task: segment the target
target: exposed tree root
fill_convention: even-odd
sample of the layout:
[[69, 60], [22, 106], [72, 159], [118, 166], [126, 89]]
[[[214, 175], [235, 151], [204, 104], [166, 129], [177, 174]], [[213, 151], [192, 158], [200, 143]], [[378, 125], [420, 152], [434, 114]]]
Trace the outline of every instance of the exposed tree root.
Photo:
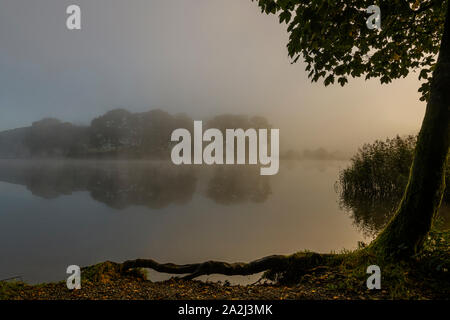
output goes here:
[[265, 271], [269, 271], [273, 273], [281, 273], [286, 272], [294, 268], [296, 273], [302, 274], [306, 273], [313, 268], [320, 266], [330, 260], [329, 258], [336, 256], [332, 254], [322, 254], [306, 252], [287, 256], [281, 255], [272, 255], [247, 263], [239, 262], [235, 263], [231, 263], [216, 261], [208, 261], [201, 263], [181, 265], [177, 265], [172, 263], [168, 263], [162, 264], [150, 259], [141, 259], [125, 261], [122, 265], [122, 271], [126, 271], [133, 268], [149, 268], [159, 272], [173, 274], [188, 274], [182, 279], [190, 280], [203, 275], [218, 274], [231, 276], [236, 275], [249, 275], [259, 273]]

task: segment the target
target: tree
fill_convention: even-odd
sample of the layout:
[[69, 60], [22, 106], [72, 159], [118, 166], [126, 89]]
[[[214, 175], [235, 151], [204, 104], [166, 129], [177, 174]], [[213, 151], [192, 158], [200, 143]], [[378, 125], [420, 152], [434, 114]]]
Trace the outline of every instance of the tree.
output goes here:
[[25, 133], [24, 144], [29, 149], [32, 156], [58, 156], [62, 157], [72, 155], [82, 154], [86, 148], [87, 142], [87, 128], [85, 127], [72, 125], [71, 123], [63, 122], [57, 119], [51, 118], [45, 118], [39, 121], [33, 122], [32, 126], [28, 128]]
[[108, 152], [113, 151], [119, 154], [122, 152], [131, 151], [134, 155], [145, 156], [161, 157], [165, 158], [170, 157], [170, 138], [171, 132], [177, 128], [184, 127], [189, 128], [192, 124], [192, 120], [183, 114], [171, 115], [164, 111], [158, 109], [140, 113], [132, 113], [124, 109], [114, 109], [91, 121], [90, 134], [90, 144], [93, 148]]
[[139, 120], [138, 122], [139, 134], [141, 142], [139, 147], [141, 152], [145, 154], [157, 157], [167, 158], [170, 157], [170, 141], [171, 133], [176, 129], [186, 127], [183, 125], [192, 126], [192, 120], [188, 121], [187, 118], [183, 119], [182, 117], [174, 116], [160, 109], [156, 109], [142, 113], [136, 114]]
[[130, 112], [124, 109], [114, 109], [99, 117], [92, 120], [90, 131], [90, 142], [93, 147], [102, 149], [107, 151], [116, 150], [124, 146], [128, 147], [131, 146], [135, 146], [137, 142], [135, 127], [137, 122], [135, 116]]
[[372, 2], [360, 0], [339, 1], [305, 0], [259, 0], [258, 4], [266, 14], [279, 14], [280, 23], [286, 23], [289, 34], [289, 41], [287, 45], [289, 55], [295, 63], [300, 57], [304, 58], [309, 77], [314, 81], [323, 80], [326, 86], [336, 81], [343, 86], [347, 83], [349, 77], [379, 78], [381, 83], [390, 83], [393, 79], [405, 77], [412, 71], [420, 70], [419, 79], [426, 79], [419, 90], [422, 94], [421, 100], [427, 101], [426, 112], [418, 138], [408, 183], [401, 201], [395, 215], [370, 247], [381, 254], [392, 256], [409, 256], [419, 252], [433, 219], [439, 208], [445, 186], [444, 174], [449, 145], [450, 67], [450, 18], [448, 1], [428, 0], [429, 1], [405, 0], [373, 1], [380, 7], [382, 19], [381, 31], [370, 30], [364, 26], [367, 16], [363, 12]]
[[[205, 125], [206, 128], [215, 128], [221, 131], [224, 137], [226, 134], [226, 130], [229, 128], [244, 129], [242, 130], [253, 129], [257, 130], [260, 129], [268, 129], [272, 127], [272, 126], [265, 117], [259, 116], [250, 116], [243, 114], [223, 114], [214, 117], [208, 120]], [[250, 152], [250, 146], [248, 142], [248, 137], [244, 140], [246, 141], [245, 152], [246, 161], [248, 161]], [[269, 134], [267, 147], [269, 151], [271, 147], [270, 136]], [[223, 150], [226, 150], [226, 139], [224, 139], [223, 144]], [[238, 139], [234, 138], [236, 144], [238, 143]], [[237, 154], [235, 154], [235, 161], [237, 161]]]
[[[419, 77], [426, 80], [419, 90], [427, 104], [425, 115], [419, 135], [406, 189], [394, 217], [367, 249], [379, 257], [403, 258], [411, 256], [420, 250], [442, 199], [445, 184], [444, 173], [449, 148], [450, 66], [450, 7], [447, 0], [395, 0], [375, 1], [353, 0], [258, 0], [258, 4], [266, 14], [279, 14], [280, 23], [286, 23], [289, 34], [288, 52], [294, 63], [303, 57], [312, 82], [323, 78], [325, 86], [337, 82], [343, 87], [350, 77], [380, 78], [381, 83], [389, 83], [394, 79], [405, 77], [412, 71], [420, 70]], [[331, 255], [311, 253], [301, 253], [288, 256], [271, 256], [247, 263], [231, 263], [213, 261], [186, 265], [160, 264], [151, 259], [126, 261], [122, 265], [123, 269], [146, 267], [157, 271], [177, 274], [190, 273], [184, 278], [191, 279], [206, 274], [219, 273], [227, 275], [246, 275], [268, 270], [274, 273], [292, 270], [298, 274], [318, 265], [326, 264]], [[367, 17], [364, 10], [374, 2], [380, 6], [382, 15], [382, 31], [369, 30], [365, 24]]]

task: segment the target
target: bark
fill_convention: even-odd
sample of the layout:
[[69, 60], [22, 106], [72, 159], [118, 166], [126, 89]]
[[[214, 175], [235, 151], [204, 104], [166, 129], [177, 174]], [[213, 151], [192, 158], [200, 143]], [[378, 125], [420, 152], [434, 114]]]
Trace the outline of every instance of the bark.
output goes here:
[[370, 247], [379, 254], [397, 257], [414, 255], [421, 250], [425, 238], [430, 229], [433, 220], [439, 208], [445, 187], [445, 166], [448, 154], [449, 144], [449, 127], [450, 87], [450, 5], [448, 5], [445, 26], [438, 59], [431, 84], [430, 98], [427, 105], [425, 115], [418, 138], [414, 160], [411, 168], [409, 181], [396, 213], [385, 229], [374, 241]]
[[203, 275], [217, 274], [221, 274], [230, 276], [235, 275], [249, 275], [258, 273], [269, 270], [282, 272], [294, 268], [300, 274], [305, 272], [326, 262], [329, 258], [335, 256], [331, 254], [302, 253], [288, 256], [280, 255], [272, 255], [247, 263], [239, 262], [235, 263], [231, 263], [216, 261], [210, 261], [194, 264], [178, 265], [171, 263], [162, 264], [150, 259], [141, 259], [125, 261], [122, 265], [122, 271], [126, 271], [133, 268], [149, 268], [159, 272], [174, 274], [188, 274], [182, 279], [190, 280]]

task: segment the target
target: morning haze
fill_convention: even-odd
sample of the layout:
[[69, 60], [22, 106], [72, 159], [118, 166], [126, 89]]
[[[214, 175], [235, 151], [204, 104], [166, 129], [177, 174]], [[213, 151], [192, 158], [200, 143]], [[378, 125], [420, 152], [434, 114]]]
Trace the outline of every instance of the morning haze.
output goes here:
[[[384, 139], [417, 133], [425, 110], [417, 92], [420, 85], [414, 74], [384, 87], [376, 81], [353, 80], [344, 88], [309, 82], [304, 63], [291, 64], [286, 46], [289, 33], [276, 17], [261, 14], [258, 3], [247, 0], [95, 0], [27, 0], [1, 0], [0, 9], [0, 244], [0, 300], [4, 294], [2, 279], [20, 279], [30, 284], [65, 280], [68, 265], [93, 266], [97, 271], [114, 264], [95, 265], [102, 261], [115, 261], [122, 271], [143, 266], [128, 261], [141, 258], [184, 265], [204, 261], [258, 261], [253, 264], [206, 263], [206, 271], [223, 273], [221, 266], [253, 271], [256, 264], [256, 274], [239, 278], [205, 275], [201, 265], [190, 276], [204, 275], [200, 280], [229, 280], [241, 284], [256, 283], [264, 269], [268, 279], [288, 279], [290, 272], [281, 271], [284, 266], [307, 267], [293, 278], [319, 283], [307, 277], [311, 265], [313, 273], [336, 282], [354, 277], [347, 263], [364, 251], [336, 256], [327, 253], [362, 248], [382, 231], [393, 216], [407, 184], [416, 141], [415, 136]], [[81, 6], [81, 30], [66, 29], [67, 7], [74, 4]], [[445, 229], [449, 224], [449, 187], [438, 216]], [[343, 287], [325, 285], [333, 300]], [[152, 272], [147, 279], [164, 280], [172, 275]], [[340, 37], [341, 29], [334, 29], [339, 20], [326, 26]], [[318, 254], [289, 255], [304, 248]], [[349, 39], [349, 46], [358, 44], [359, 39]], [[357, 151], [358, 146], [382, 139]], [[428, 268], [434, 272], [434, 255]], [[273, 267], [272, 260], [283, 267]], [[337, 263], [344, 269], [333, 269]], [[315, 29], [306, 24], [304, 30]]]
[[3, 0], [0, 6], [0, 106], [1, 110], [0, 131], [29, 125], [47, 116], [78, 124], [89, 124], [91, 120], [114, 108], [124, 108], [132, 112], [141, 112], [159, 108], [172, 114], [185, 113], [194, 119], [202, 119], [226, 113], [258, 115], [265, 116], [274, 127], [279, 128], [282, 148], [314, 148], [320, 146], [332, 150], [354, 151], [362, 143], [399, 134], [409, 134], [418, 132], [426, 104], [418, 102], [419, 93], [411, 94], [419, 88], [416, 74], [383, 87], [376, 81], [351, 80], [349, 85], [343, 88], [337, 86], [325, 88], [322, 84], [310, 84], [302, 63], [291, 65], [286, 50], [287, 34], [284, 25], [280, 25], [275, 17], [262, 15], [255, 3], [240, 0], [152, 1], [134, 0], [127, 2], [117, 0], [77, 1], [82, 11], [82, 31], [68, 31], [65, 26], [66, 7], [74, 1], [45, 0], [41, 1]]

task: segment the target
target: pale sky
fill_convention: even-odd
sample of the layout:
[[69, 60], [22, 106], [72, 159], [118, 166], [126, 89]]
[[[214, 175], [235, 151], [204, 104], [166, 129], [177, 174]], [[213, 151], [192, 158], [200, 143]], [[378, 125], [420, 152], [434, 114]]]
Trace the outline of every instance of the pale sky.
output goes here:
[[[291, 66], [286, 49], [287, 37], [286, 26], [278, 23], [277, 17], [262, 14], [256, 3], [246, 0], [35, 0], [0, 0], [0, 130], [26, 126], [39, 119], [50, 116], [79, 124], [88, 124], [91, 119], [115, 108], [122, 107], [132, 111], [142, 111], [159, 108], [172, 113], [184, 112], [196, 119], [203, 119], [216, 114], [229, 113], [241, 113], [266, 116], [274, 126], [280, 129], [281, 147], [309, 148], [321, 146], [333, 150], [354, 151], [360, 144], [400, 134], [411, 134], [419, 130], [426, 105], [419, 100], [417, 73], [388, 85], [381, 86], [378, 81], [350, 80], [350, 85], [343, 88], [337, 85], [325, 88], [322, 83], [311, 84], [301, 62]], [[66, 27], [66, 7], [71, 4], [79, 4], [82, 11], [82, 31], [68, 31]]]

